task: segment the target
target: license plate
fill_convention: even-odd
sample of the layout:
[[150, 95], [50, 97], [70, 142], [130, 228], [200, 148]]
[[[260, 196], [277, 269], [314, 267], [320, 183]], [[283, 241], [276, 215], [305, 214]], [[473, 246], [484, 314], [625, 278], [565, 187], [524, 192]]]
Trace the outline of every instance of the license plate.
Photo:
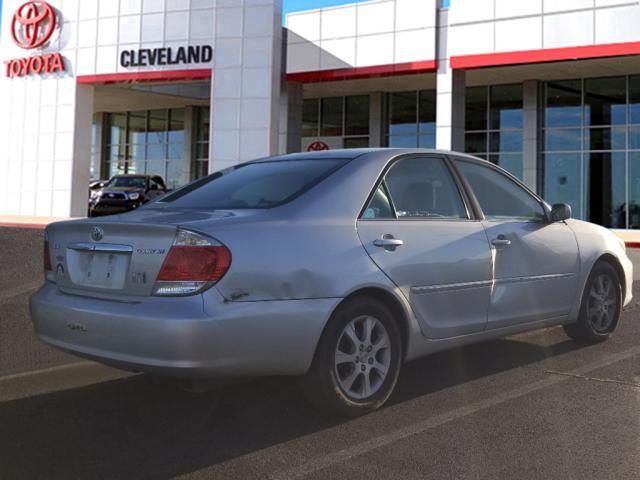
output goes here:
[[73, 282], [83, 286], [110, 289], [121, 289], [124, 287], [130, 255], [120, 254], [96, 252], [83, 252], [74, 254], [75, 257], [71, 263], [69, 272]]

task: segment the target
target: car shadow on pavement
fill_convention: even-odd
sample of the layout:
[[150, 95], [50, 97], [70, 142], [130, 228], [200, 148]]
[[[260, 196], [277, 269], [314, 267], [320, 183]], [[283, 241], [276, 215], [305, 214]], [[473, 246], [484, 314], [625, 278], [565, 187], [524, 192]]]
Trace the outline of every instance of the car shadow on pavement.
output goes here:
[[[224, 387], [202, 394], [192, 394], [164, 386], [153, 385], [142, 375], [70, 390], [0, 403], [0, 478], [167, 478], [192, 472], [342, 424], [347, 420], [313, 410], [304, 400], [296, 379], [263, 379]], [[563, 340], [548, 346], [542, 346], [513, 338], [487, 342], [433, 355], [406, 365], [390, 405], [395, 404], [533, 363], [580, 348], [579, 344]], [[386, 415], [384, 410], [373, 415]]]

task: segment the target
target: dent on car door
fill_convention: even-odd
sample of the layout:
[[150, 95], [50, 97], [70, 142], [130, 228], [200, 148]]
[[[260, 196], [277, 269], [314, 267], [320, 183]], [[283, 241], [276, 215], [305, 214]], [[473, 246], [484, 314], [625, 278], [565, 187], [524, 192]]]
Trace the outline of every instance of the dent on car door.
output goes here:
[[378, 186], [358, 223], [359, 236], [370, 257], [401, 290], [408, 300], [421, 324], [424, 334], [430, 338], [444, 338], [482, 331], [486, 326], [488, 305], [491, 288], [491, 267], [490, 250], [482, 224], [471, 219], [455, 180], [444, 159], [439, 157], [410, 157], [399, 160], [391, 166], [382, 183]]
[[564, 222], [550, 223], [547, 218], [547, 213], [541, 201], [530, 193], [513, 179], [496, 168], [473, 161], [457, 160], [456, 165], [469, 184], [485, 216], [483, 223], [493, 251], [494, 273], [494, 286], [491, 293], [488, 322], [488, 328], [499, 328], [505, 326], [568, 315], [575, 301], [578, 286], [579, 254], [577, 242], [574, 234]]

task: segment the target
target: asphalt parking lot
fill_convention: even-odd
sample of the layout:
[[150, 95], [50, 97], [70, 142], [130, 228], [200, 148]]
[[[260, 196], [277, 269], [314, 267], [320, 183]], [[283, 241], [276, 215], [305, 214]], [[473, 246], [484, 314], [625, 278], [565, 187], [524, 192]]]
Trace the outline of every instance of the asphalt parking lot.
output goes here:
[[84, 362], [0, 378], [0, 479], [38, 478], [217, 478], [327, 479], [346, 478], [414, 479], [435, 478], [637, 479], [640, 475], [640, 288], [635, 288], [636, 299], [625, 313], [615, 337], [603, 345], [585, 346], [571, 342], [558, 327], [434, 355], [406, 366], [389, 405], [381, 411], [359, 419], [345, 420], [314, 411], [302, 398], [295, 379], [267, 379], [220, 386], [204, 394], [190, 394], [165, 385], [153, 385], [144, 375], [131, 375]]

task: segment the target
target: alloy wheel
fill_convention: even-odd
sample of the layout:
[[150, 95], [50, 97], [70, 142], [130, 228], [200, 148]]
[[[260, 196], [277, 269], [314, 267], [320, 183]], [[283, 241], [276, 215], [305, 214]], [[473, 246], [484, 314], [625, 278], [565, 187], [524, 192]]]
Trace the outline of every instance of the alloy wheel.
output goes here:
[[600, 274], [594, 280], [590, 289], [587, 309], [588, 319], [592, 326], [597, 332], [602, 333], [607, 332], [615, 320], [617, 306], [616, 297], [616, 290], [614, 286], [612, 278], [606, 274]]
[[346, 395], [355, 400], [365, 400], [378, 392], [384, 383], [387, 377], [391, 363], [391, 343], [389, 335], [385, 327], [377, 318], [370, 316], [360, 316], [347, 324], [340, 335], [335, 352], [335, 373], [340, 387]]

